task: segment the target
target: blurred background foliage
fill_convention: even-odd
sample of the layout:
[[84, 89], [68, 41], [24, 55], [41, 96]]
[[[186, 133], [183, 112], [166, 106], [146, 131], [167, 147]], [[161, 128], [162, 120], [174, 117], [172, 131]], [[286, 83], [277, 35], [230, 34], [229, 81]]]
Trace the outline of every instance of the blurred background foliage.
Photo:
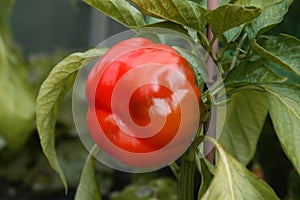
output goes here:
[[[34, 111], [35, 97], [42, 82], [53, 67], [63, 58], [70, 53], [87, 49], [96, 45], [101, 41], [110, 36], [123, 31], [124, 27], [102, 15], [79, 0], [16, 0], [12, 6], [13, 0], [0, 0], [0, 128], [0, 199], [7, 200], [12, 199], [16, 200], [23, 199], [73, 199], [75, 189], [78, 183], [83, 165], [88, 152], [78, 138], [74, 127], [71, 110], [71, 95], [67, 95], [61, 107], [56, 128], [56, 140], [58, 156], [66, 174], [70, 190], [67, 196], [64, 195], [63, 185], [58, 177], [50, 167], [41, 150], [34, 122]], [[104, 199], [121, 200], [140, 199], [144, 200], [157, 199], [176, 199], [176, 183], [169, 169], [165, 168], [156, 172], [141, 174], [131, 174], [115, 171], [97, 163], [97, 174]], [[275, 135], [270, 118], [268, 118], [265, 123], [255, 157], [248, 167], [258, 176], [266, 180], [275, 190], [279, 197], [286, 200], [295, 200], [300, 199], [300, 179], [290, 163], [281, 150], [280, 145]], [[293, 35], [300, 38], [300, 24], [298, 20], [300, 9], [300, 0], [295, 0], [283, 22], [269, 33], [276, 35], [281, 32]], [[200, 183], [196, 181], [197, 189]]]

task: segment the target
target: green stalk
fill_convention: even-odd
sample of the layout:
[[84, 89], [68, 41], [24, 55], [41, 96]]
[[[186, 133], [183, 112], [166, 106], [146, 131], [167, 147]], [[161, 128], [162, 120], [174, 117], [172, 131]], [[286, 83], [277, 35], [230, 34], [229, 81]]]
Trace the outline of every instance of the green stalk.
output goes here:
[[178, 198], [181, 200], [192, 200], [194, 199], [194, 195], [195, 167], [196, 167], [195, 162], [195, 151], [193, 147], [191, 146], [187, 151], [182, 158], [182, 161], [179, 174], [179, 190]]

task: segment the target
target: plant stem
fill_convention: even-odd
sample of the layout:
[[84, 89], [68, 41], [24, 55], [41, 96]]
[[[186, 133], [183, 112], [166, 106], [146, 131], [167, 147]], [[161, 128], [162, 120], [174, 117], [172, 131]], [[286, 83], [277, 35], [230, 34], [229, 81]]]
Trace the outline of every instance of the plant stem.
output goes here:
[[[179, 173], [179, 189], [178, 198], [181, 200], [194, 200], [194, 195], [195, 167], [196, 169], [195, 160], [195, 149], [192, 145], [187, 151], [182, 158], [182, 161]], [[208, 40], [204, 40], [209, 44], [208, 46], [208, 52], [212, 55], [208, 57], [207, 64], [207, 69], [209, 74], [209, 78], [207, 84], [209, 88], [216, 80], [217, 71], [217, 67], [215, 66], [216, 56], [218, 49], [218, 41], [216, 37], [214, 37], [212, 31], [210, 27], [208, 27]], [[209, 120], [213, 123], [207, 123], [205, 128], [206, 134], [211, 137], [215, 138], [216, 132], [216, 110], [213, 108], [211, 116]], [[218, 7], [218, 0], [208, 0], [207, 2], [209, 11]], [[214, 149], [208, 154], [207, 159], [212, 163], [214, 163], [215, 156]], [[206, 142], [204, 148], [208, 150], [207, 146]], [[207, 127], [212, 124], [212, 127]], [[209, 40], [212, 43], [208, 43]]]
[[179, 191], [178, 198], [181, 200], [193, 200], [194, 198], [194, 187], [195, 169], [196, 165], [195, 164], [195, 151], [193, 147], [189, 148], [182, 158], [182, 161], [179, 176]]
[[233, 58], [230, 66], [229, 71], [233, 69], [236, 63], [237, 59], [237, 55], [240, 51], [240, 50], [242, 47], [247, 36], [247, 32], [246, 34], [245, 32], [241, 39], [235, 52], [235, 54]]
[[[209, 74], [209, 78], [207, 83], [208, 87], [209, 87], [215, 83], [217, 74], [217, 69], [214, 62], [213, 58], [217, 56], [216, 55], [218, 51], [218, 40], [214, 36], [211, 28], [209, 26], [207, 34], [208, 40], [212, 42], [211, 43], [212, 49], [208, 50], [211, 51], [212, 57], [209, 57], [207, 61], [207, 69]], [[216, 117], [217, 113], [216, 109], [212, 108], [210, 120], [209, 118], [208, 122], [205, 126], [205, 135], [215, 138], [216, 138]], [[210, 143], [205, 142], [204, 145], [204, 154], [211, 163], [214, 164], [215, 160], [215, 151], [213, 147]], [[212, 10], [217, 8], [219, 4], [219, 0], [208, 0], [207, 2], [207, 6], [208, 10]]]

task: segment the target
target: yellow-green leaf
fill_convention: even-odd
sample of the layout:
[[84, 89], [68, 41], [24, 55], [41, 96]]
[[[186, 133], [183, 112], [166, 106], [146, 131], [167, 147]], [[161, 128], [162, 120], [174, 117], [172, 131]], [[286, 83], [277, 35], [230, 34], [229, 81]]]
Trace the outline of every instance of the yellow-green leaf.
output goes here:
[[267, 115], [268, 109], [267, 98], [263, 92], [255, 91], [249, 89], [232, 94], [231, 100], [227, 105], [225, 122], [219, 140], [220, 144], [232, 155], [243, 164], [247, 165], [253, 157], [256, 150], [257, 143]]
[[266, 85], [264, 86], [267, 93], [269, 105], [269, 110], [273, 125], [282, 147], [285, 153], [289, 159], [292, 163], [299, 175], [300, 173], [300, 136], [299, 132], [300, 128], [300, 86], [280, 84], [274, 84], [270, 85]]
[[219, 153], [218, 165], [217, 166], [216, 173], [212, 181], [210, 186], [202, 198], [202, 200], [238, 200], [242, 199], [247, 200], [263, 200], [270, 199], [275, 200], [279, 199], [276, 195], [272, 189], [267, 183], [262, 180], [258, 178], [253, 174], [245, 167], [236, 160], [228, 153], [224, 150], [220, 144], [215, 143], [217, 149]]

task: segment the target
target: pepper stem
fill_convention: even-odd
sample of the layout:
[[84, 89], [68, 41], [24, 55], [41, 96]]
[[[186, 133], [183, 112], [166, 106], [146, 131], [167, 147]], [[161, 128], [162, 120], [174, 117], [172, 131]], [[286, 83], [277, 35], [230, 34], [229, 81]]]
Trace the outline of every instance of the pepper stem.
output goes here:
[[194, 148], [189, 148], [182, 158], [182, 161], [179, 174], [179, 195], [178, 195], [180, 200], [192, 200], [194, 199], [194, 195], [195, 167], [195, 152]]

